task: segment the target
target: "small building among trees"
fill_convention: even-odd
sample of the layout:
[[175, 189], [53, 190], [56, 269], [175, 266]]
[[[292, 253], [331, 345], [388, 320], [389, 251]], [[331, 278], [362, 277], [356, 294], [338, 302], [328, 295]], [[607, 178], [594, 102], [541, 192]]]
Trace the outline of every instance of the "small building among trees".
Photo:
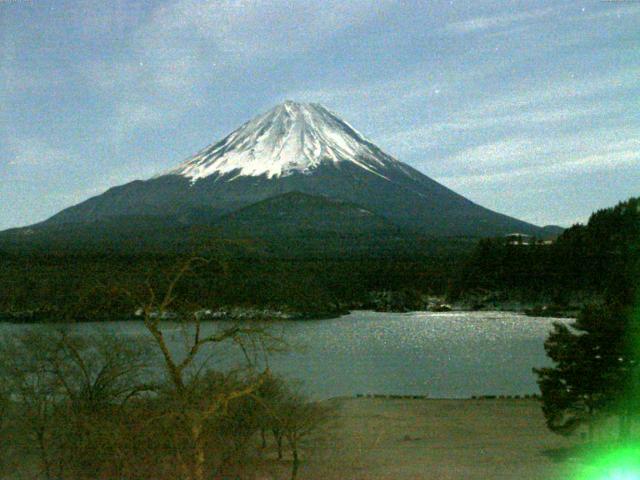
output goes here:
[[535, 243], [535, 238], [530, 235], [525, 234], [521, 233], [512, 233], [505, 236], [506, 242], [509, 245], [530, 245]]

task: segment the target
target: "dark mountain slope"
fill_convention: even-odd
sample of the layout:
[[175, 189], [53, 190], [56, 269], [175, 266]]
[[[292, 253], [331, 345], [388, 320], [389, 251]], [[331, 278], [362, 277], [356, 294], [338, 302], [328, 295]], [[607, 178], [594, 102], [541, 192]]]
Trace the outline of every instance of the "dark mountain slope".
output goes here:
[[299, 192], [356, 204], [398, 226], [411, 229], [429, 236], [492, 236], [515, 232], [543, 236], [547, 233], [539, 227], [481, 207], [385, 153], [334, 114], [318, 105], [287, 102], [247, 123], [216, 144], [206, 148], [177, 167], [149, 180], [132, 182], [115, 188], [61, 212], [46, 221], [45, 225], [92, 222], [114, 217], [133, 216], [156, 216], [171, 217], [186, 225], [200, 224], [269, 198], [291, 192]]
[[358, 205], [319, 196], [314, 196], [297, 192], [289, 192], [259, 202], [226, 215], [215, 224], [226, 234], [253, 235], [263, 236], [300, 235], [306, 233], [328, 232], [349, 234], [376, 233], [399, 234], [399, 229], [384, 218]]

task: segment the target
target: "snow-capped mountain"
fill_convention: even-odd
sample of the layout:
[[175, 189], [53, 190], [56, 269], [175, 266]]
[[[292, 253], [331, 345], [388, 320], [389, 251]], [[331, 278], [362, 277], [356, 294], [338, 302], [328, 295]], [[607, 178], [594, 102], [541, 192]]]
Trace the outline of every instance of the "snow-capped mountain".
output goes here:
[[[147, 180], [138, 180], [109, 190], [103, 194], [62, 211], [48, 220], [44, 224], [84, 223], [123, 217], [161, 217], [180, 224], [224, 224], [226, 215], [261, 201], [292, 192], [296, 192], [359, 206], [395, 226], [433, 236], [491, 236], [514, 232], [545, 235], [540, 228], [479, 206], [384, 152], [335, 114], [318, 104], [303, 104], [288, 101], [249, 121], [220, 141], [205, 148], [176, 167]], [[269, 210], [273, 214], [284, 202], [274, 202]], [[299, 215], [303, 219], [306, 213], [300, 210]]]
[[180, 175], [195, 181], [214, 175], [230, 175], [225, 181], [230, 181], [242, 176], [265, 176], [269, 179], [290, 175], [294, 173], [310, 174], [322, 164], [338, 164], [342, 162], [350, 162], [371, 173], [384, 177], [384, 169], [392, 165], [401, 169], [401, 164], [382, 152], [347, 123], [319, 104], [302, 104], [288, 101], [248, 122], [219, 142], [202, 150], [177, 167], [168, 171], [164, 175]]

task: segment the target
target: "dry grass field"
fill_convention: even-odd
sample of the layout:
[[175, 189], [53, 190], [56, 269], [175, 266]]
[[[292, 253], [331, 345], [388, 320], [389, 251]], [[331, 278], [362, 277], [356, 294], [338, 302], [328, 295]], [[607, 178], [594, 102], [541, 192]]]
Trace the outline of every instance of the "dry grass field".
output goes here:
[[567, 461], [554, 460], [563, 449], [572, 445], [571, 441], [553, 434], [546, 429], [539, 403], [534, 400], [401, 400], [359, 398], [339, 400], [341, 407], [332, 437], [337, 440], [328, 441], [309, 458], [301, 472], [300, 478], [308, 479], [409, 480], [490, 480], [508, 479], [529, 480], [565, 480], [570, 478], [571, 464]]
[[[297, 480], [570, 480], [575, 460], [562, 460], [563, 453], [580, 441], [568, 440], [546, 430], [538, 401], [530, 399], [462, 400], [346, 398], [329, 401], [336, 404], [335, 420], [331, 421], [320, 434], [308, 438], [303, 450], [302, 463]], [[269, 438], [269, 445], [260, 457], [249, 461], [242, 470], [229, 476], [214, 477], [218, 480], [281, 480], [290, 478], [291, 465], [290, 452], [286, 450], [284, 459], [278, 462], [274, 443]], [[27, 465], [37, 460], [23, 462], [21, 470], [8, 469], [1, 478], [8, 480], [42, 479]]]

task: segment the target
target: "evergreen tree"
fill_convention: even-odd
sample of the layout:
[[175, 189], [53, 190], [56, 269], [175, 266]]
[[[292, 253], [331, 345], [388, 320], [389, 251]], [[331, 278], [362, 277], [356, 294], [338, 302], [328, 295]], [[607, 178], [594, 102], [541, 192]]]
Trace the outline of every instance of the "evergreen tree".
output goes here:
[[589, 438], [593, 437], [594, 422], [599, 416], [616, 415], [620, 418], [620, 437], [628, 435], [632, 415], [638, 404], [638, 393], [634, 387], [636, 383], [638, 357], [635, 345], [637, 337], [635, 324], [628, 292], [621, 292], [617, 298], [612, 298], [604, 304], [585, 307], [572, 325], [556, 323], [545, 344], [547, 355], [556, 363], [554, 367], [535, 369], [542, 395], [543, 411], [548, 426], [552, 431], [562, 434], [570, 434], [579, 426], [585, 424], [589, 426]]

